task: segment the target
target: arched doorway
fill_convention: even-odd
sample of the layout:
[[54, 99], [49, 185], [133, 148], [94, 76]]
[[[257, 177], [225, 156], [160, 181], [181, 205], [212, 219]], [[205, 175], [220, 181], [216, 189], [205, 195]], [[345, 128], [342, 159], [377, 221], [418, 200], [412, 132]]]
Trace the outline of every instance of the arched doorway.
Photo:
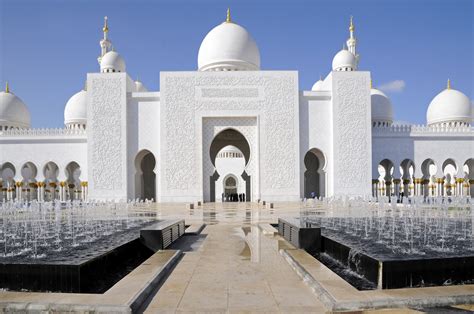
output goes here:
[[37, 168], [35, 164], [31, 162], [27, 162], [22, 166], [21, 170], [21, 174], [23, 178], [23, 184], [24, 196], [23, 196], [26, 200], [30, 201], [36, 198], [37, 195], [36, 190], [36, 184]]
[[155, 156], [151, 152], [147, 150], [143, 150], [138, 153], [135, 159], [135, 167], [136, 171], [135, 176], [135, 198], [143, 200], [156, 200], [156, 176], [155, 172], [156, 162]]
[[433, 159], [427, 158], [429, 159], [424, 160], [421, 166], [422, 173], [423, 175], [422, 179], [423, 179], [422, 183], [423, 191], [423, 196], [434, 196], [435, 194], [435, 186], [436, 188], [435, 181], [435, 175], [437, 172], [437, 167]]
[[72, 161], [66, 166], [65, 171], [67, 178], [66, 180], [67, 184], [67, 193], [66, 198], [71, 200], [80, 199], [81, 199], [81, 184], [80, 186], [81, 180], [80, 182], [81, 169], [78, 163], [74, 161]]
[[230, 202], [237, 201], [238, 189], [239, 181], [237, 177], [233, 175], [227, 175], [224, 179], [222, 183], [223, 185], [223, 201]]
[[442, 166], [442, 170], [444, 178], [444, 195], [447, 196], [453, 196], [455, 193], [456, 180], [456, 176], [458, 171], [456, 162], [451, 158], [449, 158], [443, 162]]
[[246, 194], [246, 183], [240, 174], [244, 173], [246, 164], [243, 153], [236, 147], [232, 145], [228, 145], [219, 151], [215, 159], [215, 172], [218, 176], [215, 176], [215, 198], [217, 202], [219, 200], [224, 201], [235, 201], [236, 195], [240, 195], [240, 199], [242, 202], [242, 194]]
[[392, 179], [393, 181], [394, 163], [389, 159], [384, 159], [379, 163], [378, 168], [379, 176], [380, 174], [379, 181], [381, 182], [380, 191], [380, 195], [382, 196], [386, 196], [390, 197], [394, 193], [393, 188], [393, 184]]
[[55, 200], [57, 196], [56, 195], [58, 191], [57, 189], [58, 183], [59, 168], [57, 164], [54, 162], [50, 161], [44, 166], [43, 171], [46, 186], [45, 189], [45, 195], [44, 197], [46, 201], [50, 201]]
[[[243, 181], [246, 189], [243, 192], [246, 201], [250, 201], [251, 197], [251, 176], [247, 173], [246, 168], [250, 160], [250, 146], [246, 138], [237, 130], [229, 128], [222, 131], [216, 135], [211, 143], [209, 151], [209, 156], [214, 169], [212, 176], [209, 177], [210, 191], [209, 200], [215, 203], [218, 192], [223, 200], [225, 199], [225, 187], [222, 188], [222, 193], [219, 193], [221, 189], [216, 189], [216, 184], [221, 176], [225, 176], [224, 185], [230, 170], [236, 182], [236, 189], [238, 193], [238, 182]], [[219, 167], [216, 162], [217, 158], [227, 158], [223, 164], [230, 163], [225, 167]]]
[[471, 199], [472, 198], [474, 197], [474, 159], [472, 158], [471, 158], [467, 160], [466, 161], [463, 166], [464, 180], [463, 188], [465, 193], [462, 194], [466, 195], [470, 195]]
[[403, 195], [406, 196], [410, 196], [412, 193], [414, 178], [415, 165], [412, 159], [406, 159], [401, 162], [400, 167], [400, 171], [402, 175], [402, 187]]
[[14, 194], [15, 190], [15, 183], [14, 179], [16, 172], [16, 170], [13, 164], [9, 162], [5, 162], [2, 166], [1, 165], [0, 172], [2, 183], [3, 188], [2, 186], [0, 197], [0, 201], [4, 199], [8, 200], [12, 200], [15, 196]]
[[304, 175], [304, 198], [324, 197], [326, 191], [325, 186], [326, 182], [325, 163], [326, 163], [324, 155], [319, 149], [313, 148], [306, 153], [304, 159], [304, 164], [306, 168]]

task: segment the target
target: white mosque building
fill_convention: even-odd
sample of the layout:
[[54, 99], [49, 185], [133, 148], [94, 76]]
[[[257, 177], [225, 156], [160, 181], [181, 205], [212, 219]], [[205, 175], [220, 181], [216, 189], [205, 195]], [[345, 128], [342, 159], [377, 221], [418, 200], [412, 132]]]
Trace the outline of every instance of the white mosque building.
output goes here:
[[66, 101], [63, 129], [30, 129], [30, 116], [27, 105], [7, 86], [0, 96], [0, 201], [13, 200], [87, 199], [91, 200], [152, 199], [161, 202], [218, 202], [227, 200], [227, 195], [240, 194], [248, 201], [294, 201], [309, 197], [403, 195], [473, 195], [474, 177], [474, 143], [473, 114], [470, 98], [449, 85], [436, 95], [428, 106], [426, 125], [393, 125], [393, 105], [383, 92], [372, 87], [370, 71], [360, 71], [354, 25], [351, 18], [347, 47], [338, 52], [332, 61], [332, 71], [315, 83], [311, 90], [300, 90], [297, 71], [261, 71], [259, 47], [248, 31], [232, 20], [228, 11], [227, 19], [208, 32], [199, 49], [197, 70], [182, 72], [160, 72], [160, 91], [150, 91], [141, 83], [130, 78], [123, 58], [112, 47], [106, 18], [101, 43], [100, 72], [87, 74], [85, 87]]

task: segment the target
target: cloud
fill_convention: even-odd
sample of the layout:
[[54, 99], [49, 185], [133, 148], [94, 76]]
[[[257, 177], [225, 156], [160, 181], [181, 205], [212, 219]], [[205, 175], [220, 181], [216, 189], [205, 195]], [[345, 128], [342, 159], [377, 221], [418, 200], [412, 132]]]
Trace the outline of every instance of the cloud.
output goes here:
[[406, 85], [405, 81], [403, 80], [395, 80], [383, 84], [377, 87], [380, 90], [386, 92], [402, 92], [404, 89]]

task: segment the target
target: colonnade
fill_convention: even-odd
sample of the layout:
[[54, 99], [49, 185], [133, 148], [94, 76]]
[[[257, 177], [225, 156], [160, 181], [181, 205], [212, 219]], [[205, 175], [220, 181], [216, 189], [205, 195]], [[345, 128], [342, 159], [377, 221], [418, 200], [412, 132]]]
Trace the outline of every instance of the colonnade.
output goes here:
[[0, 165], [0, 202], [9, 201], [25, 201], [27, 202], [35, 200], [40, 202], [56, 200], [62, 201], [75, 200], [79, 200], [86, 201], [88, 194], [88, 185], [87, 180], [81, 180], [81, 167], [77, 162], [73, 161], [61, 166], [52, 161], [47, 162], [40, 168], [34, 163], [30, 161], [22, 164], [16, 164], [12, 162], [6, 162]]
[[31, 201], [36, 200], [40, 202], [56, 200], [63, 202], [71, 200], [75, 200], [88, 201], [88, 181], [82, 181], [77, 187], [75, 184], [71, 184], [66, 181], [52, 182], [47, 183], [42, 181], [38, 182], [27, 183], [19, 181], [17, 182], [7, 182], [7, 183], [0, 181], [0, 202], [11, 201]]
[[417, 178], [406, 180], [397, 179], [389, 180], [372, 179], [372, 194], [374, 197], [383, 196], [395, 196], [399, 197], [400, 195], [407, 196], [471, 196], [471, 188], [474, 184], [474, 180], [470, 180], [462, 178], [456, 178], [454, 183], [447, 183], [445, 178], [434, 178], [434, 181], [427, 179]]
[[446, 159], [441, 165], [437, 165], [433, 159], [428, 158], [421, 163], [419, 169], [415, 169], [415, 164], [412, 160], [406, 159], [398, 165], [387, 159], [382, 160], [378, 166], [380, 177], [372, 179], [372, 194], [374, 197], [383, 196], [395, 196], [398, 198], [401, 196], [467, 196], [474, 197], [473, 193], [474, 181], [474, 159], [469, 159], [462, 164], [458, 164], [451, 158]]

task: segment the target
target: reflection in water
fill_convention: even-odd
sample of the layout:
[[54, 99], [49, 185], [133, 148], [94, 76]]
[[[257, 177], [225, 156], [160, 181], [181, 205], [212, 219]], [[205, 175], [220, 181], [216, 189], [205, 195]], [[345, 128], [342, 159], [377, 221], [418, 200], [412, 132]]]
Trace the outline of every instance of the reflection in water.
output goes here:
[[[238, 231], [238, 236], [241, 237], [244, 243], [244, 247], [239, 255], [243, 257], [244, 260], [250, 260], [251, 262], [258, 263], [260, 262], [261, 238], [261, 232], [257, 226], [248, 226], [242, 227], [240, 231]], [[242, 233], [243, 230], [243, 235]]]
[[246, 241], [245, 243], [244, 241], [244, 247], [243, 249], [239, 255], [243, 257], [243, 260], [250, 260], [251, 255], [251, 251], [249, 246]]
[[246, 208], [245, 211], [245, 218], [243, 222], [245, 223], [243, 224], [249, 224], [251, 222], [252, 216], [252, 210], [250, 208]]
[[209, 208], [211, 209], [207, 209], [203, 210], [203, 222], [207, 224], [216, 224], [220, 221], [217, 220], [216, 209], [214, 208]]

